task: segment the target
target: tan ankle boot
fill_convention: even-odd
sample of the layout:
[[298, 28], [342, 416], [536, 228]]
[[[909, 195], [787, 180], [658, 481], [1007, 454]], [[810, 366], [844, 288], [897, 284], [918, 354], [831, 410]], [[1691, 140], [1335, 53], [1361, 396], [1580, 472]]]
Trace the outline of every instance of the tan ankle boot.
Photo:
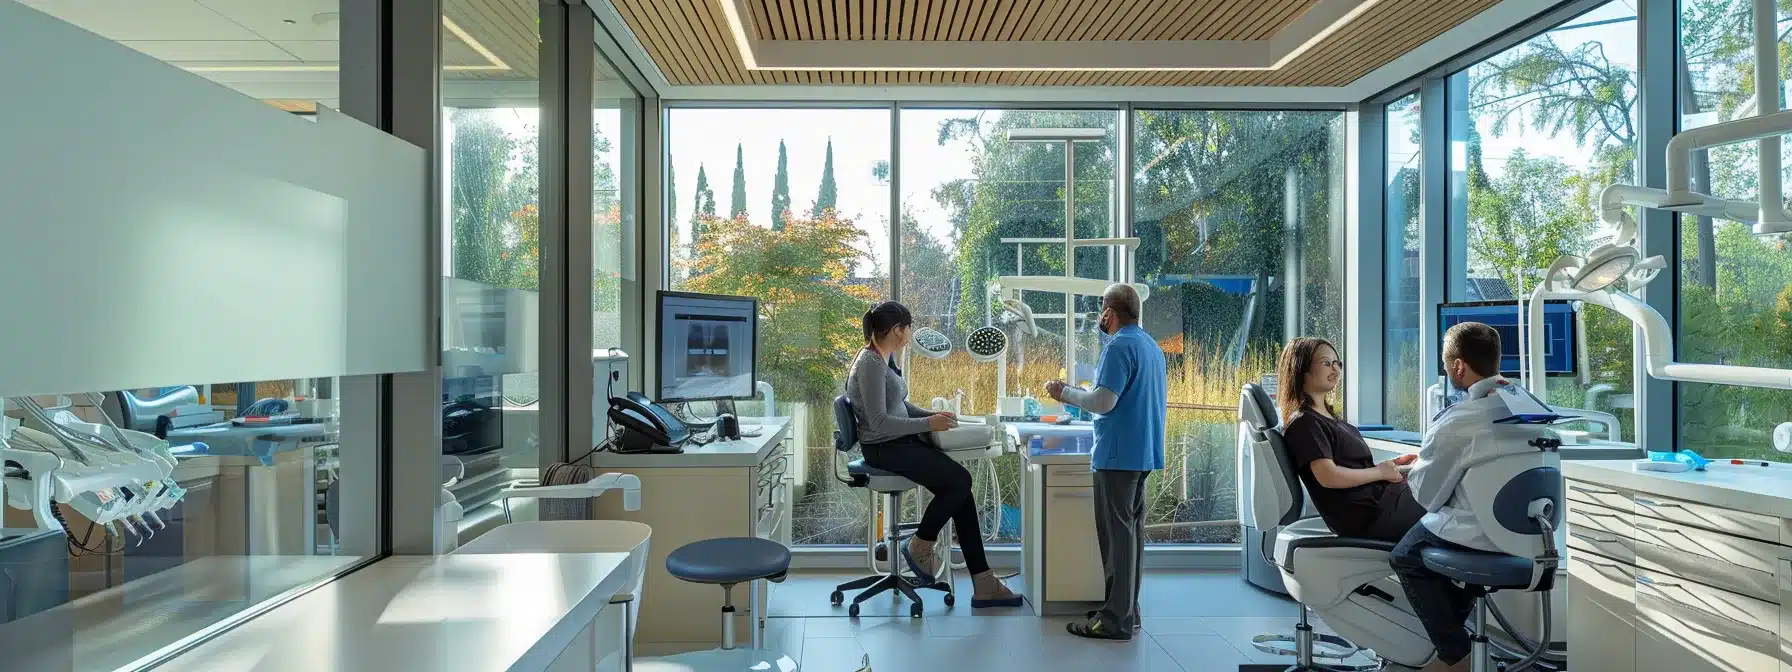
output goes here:
[[936, 551], [936, 542], [929, 542], [916, 536], [910, 538], [902, 553], [910, 568], [922, 581], [930, 583], [937, 580], [943, 565], [942, 559]]

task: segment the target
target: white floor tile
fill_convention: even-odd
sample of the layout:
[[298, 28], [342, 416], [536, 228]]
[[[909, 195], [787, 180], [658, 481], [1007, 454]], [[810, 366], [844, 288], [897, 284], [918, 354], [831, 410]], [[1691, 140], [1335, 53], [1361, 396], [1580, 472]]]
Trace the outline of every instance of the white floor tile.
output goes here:
[[1218, 634], [1205, 619], [1197, 617], [1146, 617], [1141, 619], [1143, 629], [1152, 636], [1173, 635], [1214, 635]]
[[1216, 635], [1153, 635], [1153, 639], [1187, 672], [1235, 672], [1239, 665], [1253, 662], [1250, 658], [1238, 651], [1223, 638]]
[[[803, 672], [852, 672], [859, 669], [866, 652], [854, 639], [811, 639], [805, 643], [801, 665]], [[876, 661], [872, 661], [872, 670], [878, 670]], [[895, 670], [898, 668], [884, 667], [883, 670]]]

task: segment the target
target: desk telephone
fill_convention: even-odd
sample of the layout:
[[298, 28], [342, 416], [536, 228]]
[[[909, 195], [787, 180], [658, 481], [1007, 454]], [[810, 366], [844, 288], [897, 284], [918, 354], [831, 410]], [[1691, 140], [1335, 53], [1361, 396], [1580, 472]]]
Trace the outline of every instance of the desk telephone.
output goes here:
[[631, 391], [624, 397], [611, 397], [608, 418], [618, 426], [617, 442], [611, 450], [618, 453], [681, 453], [683, 444], [691, 438], [691, 431], [669, 411], [650, 400], [640, 393]]

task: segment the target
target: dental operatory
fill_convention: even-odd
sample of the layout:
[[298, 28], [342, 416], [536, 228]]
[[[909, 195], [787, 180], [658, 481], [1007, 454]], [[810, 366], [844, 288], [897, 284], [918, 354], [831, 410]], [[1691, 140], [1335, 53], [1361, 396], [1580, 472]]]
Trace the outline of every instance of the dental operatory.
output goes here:
[[402, 672], [1792, 672], [1792, 149], [1792, 7], [1764, 0], [0, 0], [0, 548], [0, 672]]

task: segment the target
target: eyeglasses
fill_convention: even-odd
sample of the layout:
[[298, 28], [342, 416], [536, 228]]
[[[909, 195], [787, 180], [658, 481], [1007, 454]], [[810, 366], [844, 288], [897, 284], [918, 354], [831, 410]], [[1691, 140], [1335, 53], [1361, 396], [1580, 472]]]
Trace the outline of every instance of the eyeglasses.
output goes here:
[[1340, 371], [1345, 370], [1345, 364], [1343, 360], [1339, 359], [1324, 359], [1319, 362], [1319, 366], [1323, 368], [1334, 368]]

